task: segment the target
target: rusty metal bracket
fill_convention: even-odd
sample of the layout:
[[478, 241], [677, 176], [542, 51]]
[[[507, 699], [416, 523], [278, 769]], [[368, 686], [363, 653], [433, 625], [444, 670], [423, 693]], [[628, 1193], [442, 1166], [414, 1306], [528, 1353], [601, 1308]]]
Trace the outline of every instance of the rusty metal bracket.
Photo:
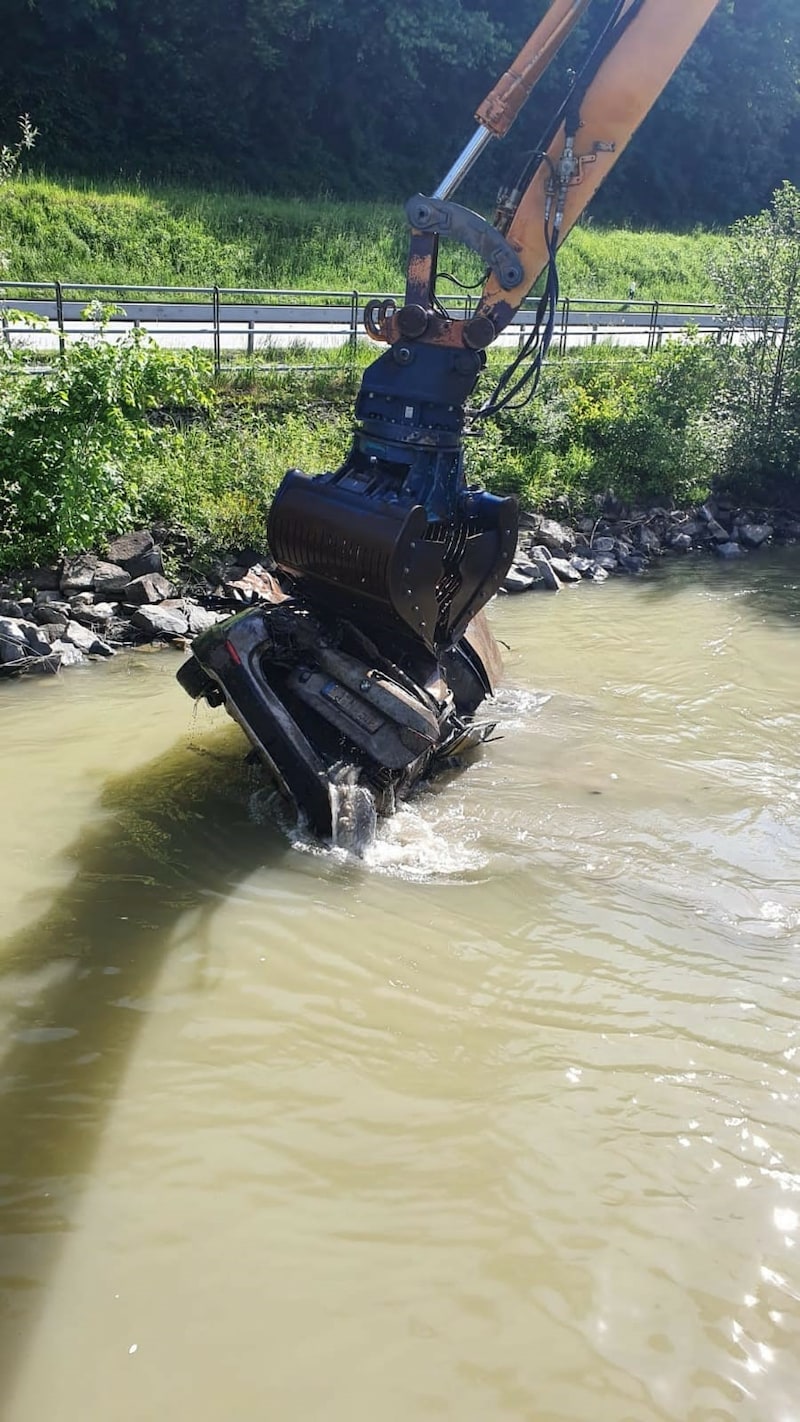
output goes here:
[[412, 228], [424, 233], [434, 233], [454, 239], [479, 255], [506, 291], [519, 285], [525, 274], [517, 252], [497, 229], [482, 216], [456, 203], [429, 198], [418, 193], [406, 203], [405, 211]]

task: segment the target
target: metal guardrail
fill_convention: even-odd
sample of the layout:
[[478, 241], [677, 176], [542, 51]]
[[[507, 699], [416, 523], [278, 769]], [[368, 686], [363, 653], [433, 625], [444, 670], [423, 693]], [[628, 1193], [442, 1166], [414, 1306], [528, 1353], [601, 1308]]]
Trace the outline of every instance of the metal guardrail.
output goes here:
[[[241, 352], [252, 366], [259, 351], [314, 345], [345, 347], [354, 357], [360, 341], [367, 339], [363, 327], [364, 306], [371, 296], [357, 291], [331, 291], [206, 287], [184, 287], [8, 281], [0, 284], [0, 322], [5, 341], [12, 342], [20, 335], [41, 349], [65, 348], [69, 341], [87, 337], [87, 311], [96, 303], [103, 316], [95, 322], [95, 333], [109, 340], [119, 339], [133, 328], [147, 328], [162, 345], [204, 345], [212, 350], [216, 373], [226, 368], [222, 351]], [[693, 327], [701, 334], [721, 338], [729, 329], [713, 306], [703, 303], [670, 303], [565, 297], [559, 303], [555, 334], [556, 349], [563, 354], [570, 344], [637, 344], [652, 353], [666, 337]], [[524, 343], [533, 323], [537, 297], [528, 297], [498, 343], [505, 346]], [[471, 295], [457, 294], [443, 298], [453, 317], [470, 316], [478, 302]], [[51, 322], [52, 330], [47, 336], [35, 326], [10, 322], [7, 313], [12, 310]], [[264, 362], [264, 368], [276, 369], [275, 361]], [[280, 368], [301, 368], [296, 361]]]

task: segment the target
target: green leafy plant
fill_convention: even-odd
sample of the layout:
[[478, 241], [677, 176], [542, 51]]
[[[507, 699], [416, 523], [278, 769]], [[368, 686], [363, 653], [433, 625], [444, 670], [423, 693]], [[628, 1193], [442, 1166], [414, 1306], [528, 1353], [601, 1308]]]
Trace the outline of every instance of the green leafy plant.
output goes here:
[[588, 351], [549, 365], [537, 399], [521, 411], [508, 413], [478, 438], [476, 470], [493, 490], [515, 492], [526, 507], [586, 509], [595, 495], [612, 489], [628, 505], [655, 500], [684, 504], [706, 494], [719, 466], [715, 400], [719, 380], [717, 352], [707, 344], [688, 339], [647, 357], [644, 353]]
[[796, 468], [800, 457], [800, 190], [787, 182], [775, 193], [769, 209], [734, 224], [727, 254], [715, 263], [713, 272], [730, 341], [725, 364], [725, 390], [729, 413], [729, 442], [727, 478], [730, 487], [748, 486], [769, 493]]
[[86, 547], [133, 523], [139, 502], [138, 472], [145, 457], [153, 458], [170, 437], [167, 429], [150, 418], [156, 410], [207, 411], [213, 403], [207, 361], [196, 352], [166, 352], [138, 330], [118, 344], [77, 342], [45, 374], [27, 374], [25, 351], [0, 347], [0, 569]]

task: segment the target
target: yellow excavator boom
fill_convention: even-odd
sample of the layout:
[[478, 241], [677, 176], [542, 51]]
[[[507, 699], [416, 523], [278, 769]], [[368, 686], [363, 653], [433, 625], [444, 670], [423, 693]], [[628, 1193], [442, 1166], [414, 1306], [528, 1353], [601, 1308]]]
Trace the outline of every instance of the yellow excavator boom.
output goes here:
[[[627, 0], [617, 22], [622, 28], [579, 100], [580, 127], [570, 140], [566, 120], [561, 123], [526, 190], [521, 196], [505, 236], [519, 254], [524, 275], [513, 289], [504, 291], [493, 274], [486, 283], [478, 312], [490, 318], [499, 332], [519, 307], [550, 260], [544, 229], [548, 203], [558, 199], [559, 172], [563, 170], [564, 186], [556, 246], [562, 242], [607, 177], [717, 5], [718, 0]], [[562, 169], [567, 153], [567, 171]]]

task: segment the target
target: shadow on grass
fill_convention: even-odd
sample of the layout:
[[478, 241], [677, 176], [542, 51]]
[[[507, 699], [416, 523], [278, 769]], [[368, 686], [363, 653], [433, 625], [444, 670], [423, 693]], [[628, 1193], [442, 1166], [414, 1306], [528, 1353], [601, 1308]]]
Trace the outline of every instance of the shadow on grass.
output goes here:
[[0, 944], [0, 988], [13, 1018], [0, 1054], [0, 1415], [14, 1385], [14, 1375], [33, 1339], [48, 1280], [57, 1258], [146, 1012], [132, 1010], [153, 988], [182, 916], [192, 911], [191, 936], [198, 942], [220, 899], [256, 868], [278, 863], [288, 846], [275, 828], [252, 823], [247, 805], [256, 782], [243, 763], [242, 740], [228, 727], [198, 750], [181, 744], [134, 773], [109, 782], [101, 797], [102, 820], [80, 834], [68, 852], [76, 874], [35, 922]]

